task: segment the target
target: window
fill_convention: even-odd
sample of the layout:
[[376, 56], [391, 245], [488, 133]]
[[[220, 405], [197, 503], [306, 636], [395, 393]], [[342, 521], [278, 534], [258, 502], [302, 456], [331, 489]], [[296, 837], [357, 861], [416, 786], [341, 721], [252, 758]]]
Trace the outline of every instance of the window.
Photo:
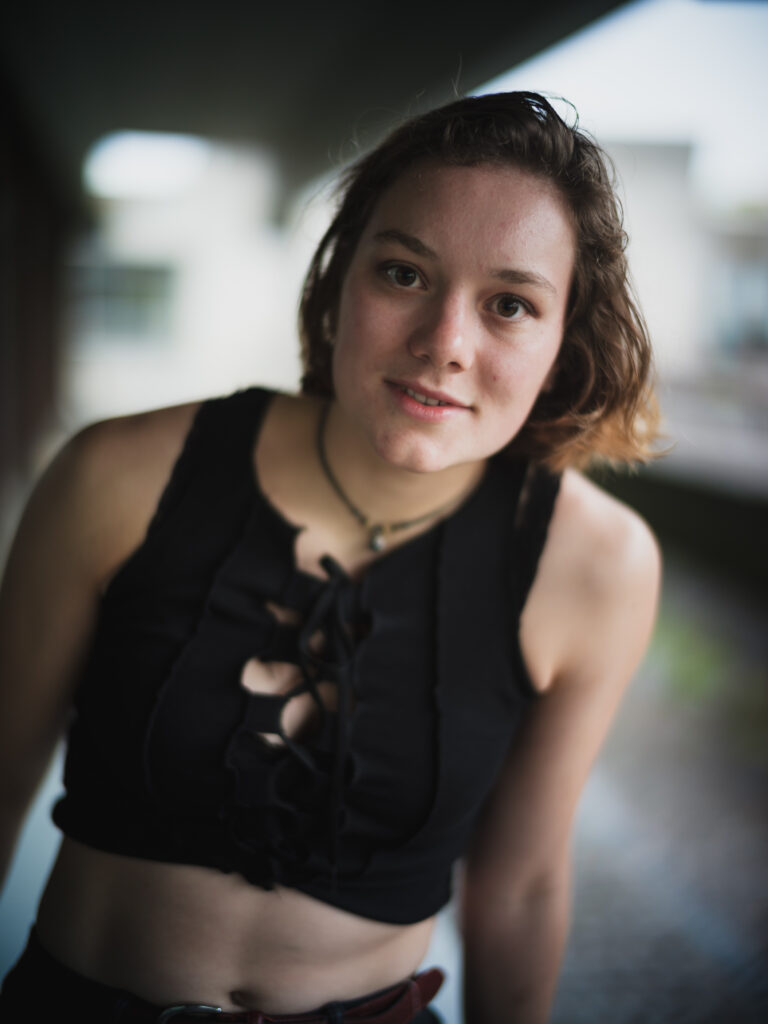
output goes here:
[[113, 340], [138, 341], [159, 341], [170, 336], [174, 273], [171, 267], [161, 265], [124, 264], [114, 263], [84, 264], [73, 267], [72, 295], [76, 334], [82, 337], [98, 336], [103, 341], [106, 336]]

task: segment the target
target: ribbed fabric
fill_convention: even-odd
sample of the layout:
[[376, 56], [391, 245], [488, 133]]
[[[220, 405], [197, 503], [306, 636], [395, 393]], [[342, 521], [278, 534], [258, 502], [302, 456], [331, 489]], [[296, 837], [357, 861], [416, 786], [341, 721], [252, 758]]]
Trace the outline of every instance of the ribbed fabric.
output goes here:
[[[474, 822], [534, 691], [527, 676], [518, 643], [518, 619], [535, 572], [557, 490], [558, 478], [501, 455], [491, 460], [478, 488], [452, 516], [373, 562], [360, 580], [353, 580], [329, 557], [323, 560], [324, 579], [295, 568], [296, 531], [265, 498], [253, 476], [253, 446], [272, 393], [252, 389], [202, 404], [143, 543], [114, 577], [103, 598], [93, 646], [78, 692], [65, 769], [66, 794], [54, 809], [54, 820], [65, 833], [95, 848], [161, 861], [198, 864], [238, 873], [262, 888], [283, 884], [365, 917], [396, 923], [417, 922], [435, 913], [449, 899], [452, 864], [465, 848]], [[250, 692], [240, 684], [243, 667], [250, 658], [296, 664], [300, 683], [285, 697]], [[284, 734], [280, 715], [287, 700], [307, 692], [317, 708], [317, 729], [300, 741]], [[324, 682], [338, 687], [337, 709], [326, 710], [319, 687]], [[291, 610], [296, 625], [277, 620], [271, 605]]]

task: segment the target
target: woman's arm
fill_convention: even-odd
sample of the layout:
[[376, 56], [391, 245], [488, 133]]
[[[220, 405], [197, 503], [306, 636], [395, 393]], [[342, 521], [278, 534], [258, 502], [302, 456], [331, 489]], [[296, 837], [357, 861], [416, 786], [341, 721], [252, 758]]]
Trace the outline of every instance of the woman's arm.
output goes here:
[[182, 406], [143, 415], [106, 421], [85, 429], [63, 447], [35, 488], [25, 510], [10, 552], [0, 591], [0, 882], [6, 875], [23, 819], [67, 723], [75, 683], [92, 634], [100, 594], [107, 580], [129, 553], [140, 543], [195, 406]]
[[520, 625], [523, 649], [535, 686], [545, 691], [533, 707], [511, 751], [484, 812], [466, 862], [462, 890], [462, 925], [465, 947], [465, 1024], [543, 1024], [549, 1017], [569, 922], [569, 839], [575, 807], [590, 768], [606, 734], [624, 690], [647, 646], [655, 617], [660, 577], [660, 558], [654, 538], [641, 519], [575, 473], [565, 477], [538, 574]]

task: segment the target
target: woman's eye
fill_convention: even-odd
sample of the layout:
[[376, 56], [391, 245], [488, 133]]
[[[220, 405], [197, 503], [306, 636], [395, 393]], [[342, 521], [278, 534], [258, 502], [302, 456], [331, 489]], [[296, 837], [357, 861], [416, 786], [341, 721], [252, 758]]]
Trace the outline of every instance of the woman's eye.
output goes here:
[[391, 282], [401, 288], [413, 288], [421, 283], [421, 279], [419, 273], [413, 268], [407, 265], [394, 264], [384, 268], [384, 272]]
[[517, 320], [528, 314], [529, 310], [525, 303], [520, 299], [513, 295], [502, 295], [497, 298], [494, 303], [496, 312], [507, 319]]

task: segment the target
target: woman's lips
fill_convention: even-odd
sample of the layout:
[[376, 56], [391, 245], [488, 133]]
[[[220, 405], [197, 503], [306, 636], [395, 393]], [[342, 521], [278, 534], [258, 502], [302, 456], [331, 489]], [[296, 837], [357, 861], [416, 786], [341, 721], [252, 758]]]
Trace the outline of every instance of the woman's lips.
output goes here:
[[426, 422], [440, 422], [457, 414], [469, 411], [470, 407], [465, 405], [446, 393], [423, 387], [417, 383], [411, 383], [396, 380], [386, 382], [401, 409], [413, 417]]

